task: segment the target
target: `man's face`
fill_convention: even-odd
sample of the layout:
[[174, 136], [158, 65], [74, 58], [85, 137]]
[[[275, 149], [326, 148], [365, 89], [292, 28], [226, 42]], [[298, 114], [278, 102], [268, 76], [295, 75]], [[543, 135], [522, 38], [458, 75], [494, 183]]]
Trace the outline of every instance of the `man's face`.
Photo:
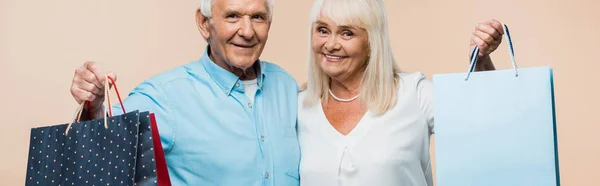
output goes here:
[[213, 5], [212, 10], [212, 19], [203, 23], [206, 27], [206, 33], [202, 33], [205, 38], [207, 38], [211, 48], [211, 59], [218, 64], [232, 66], [236, 68], [244, 70], [250, 68], [259, 57], [263, 50], [267, 40], [271, 22], [268, 11], [268, 5], [266, 0], [216, 0]]

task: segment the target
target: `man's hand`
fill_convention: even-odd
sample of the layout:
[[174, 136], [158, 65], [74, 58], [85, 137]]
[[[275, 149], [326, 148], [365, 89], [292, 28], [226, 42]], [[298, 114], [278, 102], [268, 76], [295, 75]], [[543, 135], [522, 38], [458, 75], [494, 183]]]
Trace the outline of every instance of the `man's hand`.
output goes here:
[[70, 91], [76, 101], [80, 104], [85, 101], [89, 102], [92, 115], [92, 119], [98, 118], [104, 114], [104, 105], [103, 107], [104, 96], [106, 76], [107, 75], [114, 79], [116, 82], [116, 75], [110, 72], [106, 73], [100, 70], [96, 63], [88, 61], [83, 64], [82, 66], [75, 70], [75, 73], [72, 81], [72, 85]]

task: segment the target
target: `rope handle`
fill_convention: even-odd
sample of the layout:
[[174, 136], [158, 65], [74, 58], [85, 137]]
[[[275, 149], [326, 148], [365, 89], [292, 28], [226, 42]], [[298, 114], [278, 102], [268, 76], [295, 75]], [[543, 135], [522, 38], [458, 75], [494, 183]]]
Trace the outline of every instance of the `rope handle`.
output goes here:
[[[518, 70], [515, 58], [513, 44], [509, 30], [506, 24], [502, 23], [503, 28], [506, 38], [508, 41], [508, 50], [511, 60], [513, 68], [515, 73], [515, 77], [518, 77]], [[470, 63], [470, 67], [465, 79], [467, 82], [469, 78], [471, 73], [473, 72], [477, 62], [479, 50], [480, 50], [478, 46], [477, 47], [476, 45], [471, 54]]]
[[[112, 111], [109, 93], [109, 89], [111, 88], [109, 85], [109, 80], [113, 85], [116, 93], [123, 112], [124, 113], [126, 113], [120, 94], [117, 87], [116, 83], [113, 78], [107, 75], [105, 75], [106, 79], [105, 80], [105, 87], [104, 94], [106, 102], [105, 103], [105, 108], [108, 108], [110, 118], [111, 117], [113, 116]], [[74, 122], [79, 122], [83, 111], [84, 106], [87, 106], [87, 108], [91, 116], [91, 110], [89, 101], [83, 101], [78, 107], [74, 117], [75, 119], [70, 122], [65, 132], [65, 136], [68, 135], [69, 130], [70, 132], [71, 127]], [[104, 124], [105, 128], [108, 128], [107, 123], [107, 116], [108, 115], [104, 114]]]

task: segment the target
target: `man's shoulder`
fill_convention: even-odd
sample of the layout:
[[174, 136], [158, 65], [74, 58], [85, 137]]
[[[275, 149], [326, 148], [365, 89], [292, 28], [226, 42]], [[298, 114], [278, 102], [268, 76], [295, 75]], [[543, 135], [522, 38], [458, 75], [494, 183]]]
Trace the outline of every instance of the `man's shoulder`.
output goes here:
[[197, 61], [193, 61], [183, 65], [179, 66], [173, 68], [155, 75], [145, 80], [140, 84], [136, 87], [141, 91], [142, 90], [159, 89], [163, 90], [170, 85], [176, 84], [187, 83], [192, 79], [191, 76], [192, 73], [189, 73], [193, 70], [199, 71], [197, 65]]
[[[146, 82], [148, 82], [156, 84], [163, 84], [179, 80], [188, 80], [190, 77], [190, 71], [192, 71], [192, 65], [196, 65], [197, 61], [194, 61], [168, 70], [155, 75], [146, 80]], [[197, 70], [199, 69], [194, 69]]]
[[288, 81], [293, 81], [294, 83], [296, 82], [292, 75], [281, 67], [273, 63], [266, 61], [261, 61], [261, 63], [262, 69], [267, 76], [276, 76], [276, 78], [281, 80]]

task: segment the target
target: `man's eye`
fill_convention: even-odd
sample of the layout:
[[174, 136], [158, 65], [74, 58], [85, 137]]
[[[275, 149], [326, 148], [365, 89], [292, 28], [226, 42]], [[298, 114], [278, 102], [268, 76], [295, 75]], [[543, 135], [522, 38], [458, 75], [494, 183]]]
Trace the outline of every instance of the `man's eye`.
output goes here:
[[253, 19], [258, 19], [263, 20], [264, 18], [265, 17], [258, 15], [256, 15], [251, 18]]
[[226, 18], [238, 18], [238, 16], [234, 14], [229, 14], [231, 15], [227, 15]]

